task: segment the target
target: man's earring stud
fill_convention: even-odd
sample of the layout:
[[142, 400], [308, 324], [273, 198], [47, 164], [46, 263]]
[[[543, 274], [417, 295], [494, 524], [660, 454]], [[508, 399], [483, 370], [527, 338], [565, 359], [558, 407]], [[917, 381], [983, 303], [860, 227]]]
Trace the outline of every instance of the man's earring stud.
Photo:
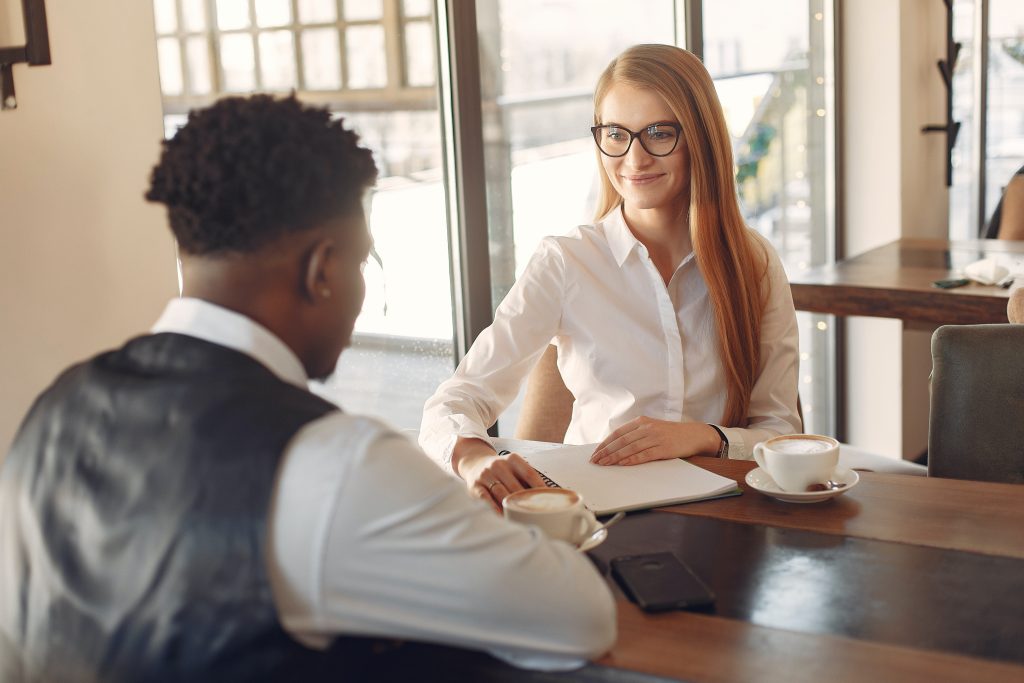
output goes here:
[[331, 296], [331, 290], [325, 287], [320, 290], [321, 295], [325, 298], [330, 298]]

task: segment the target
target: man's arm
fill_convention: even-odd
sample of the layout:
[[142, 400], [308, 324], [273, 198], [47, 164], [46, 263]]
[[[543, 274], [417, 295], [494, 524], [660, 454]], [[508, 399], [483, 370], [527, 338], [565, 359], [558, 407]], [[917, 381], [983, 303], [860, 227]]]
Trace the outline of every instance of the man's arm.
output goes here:
[[275, 579], [275, 596], [284, 627], [306, 643], [337, 634], [373, 635], [415, 639], [516, 654], [549, 656], [537, 665], [556, 668], [567, 660], [596, 657], [611, 647], [616, 631], [614, 602], [605, 583], [586, 557], [565, 543], [550, 541], [536, 530], [506, 522], [479, 501], [471, 499], [460, 483], [442, 471], [409, 441], [372, 420], [341, 415], [326, 417], [306, 427], [293, 441], [281, 469], [272, 517], [270, 563]]

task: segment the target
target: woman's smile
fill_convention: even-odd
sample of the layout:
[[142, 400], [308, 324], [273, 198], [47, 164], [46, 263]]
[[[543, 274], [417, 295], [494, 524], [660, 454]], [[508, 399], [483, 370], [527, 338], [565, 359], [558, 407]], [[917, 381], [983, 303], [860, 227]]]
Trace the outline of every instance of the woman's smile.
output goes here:
[[623, 174], [619, 176], [624, 180], [634, 185], [647, 185], [652, 183], [665, 177], [665, 174]]

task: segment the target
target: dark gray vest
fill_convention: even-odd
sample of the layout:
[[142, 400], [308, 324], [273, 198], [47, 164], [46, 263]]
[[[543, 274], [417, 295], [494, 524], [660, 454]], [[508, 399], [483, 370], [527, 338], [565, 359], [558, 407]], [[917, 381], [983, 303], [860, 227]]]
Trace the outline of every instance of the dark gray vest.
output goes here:
[[265, 565], [267, 516], [277, 464], [287, 443], [302, 426], [338, 408], [282, 380], [245, 354], [181, 334], [143, 336], [65, 372], [35, 403], [20, 430], [0, 474], [0, 681], [315, 680], [323, 674], [337, 680], [342, 667], [334, 657], [303, 648], [283, 631], [277, 620]]

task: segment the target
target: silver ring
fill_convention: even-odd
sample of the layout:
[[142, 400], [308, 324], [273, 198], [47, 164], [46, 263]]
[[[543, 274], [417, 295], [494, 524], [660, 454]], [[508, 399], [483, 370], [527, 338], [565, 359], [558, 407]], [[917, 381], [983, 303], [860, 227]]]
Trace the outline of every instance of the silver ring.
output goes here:
[[485, 486], [489, 492], [493, 492], [493, 487], [500, 484], [502, 482], [498, 481], [494, 481], [489, 484]]

